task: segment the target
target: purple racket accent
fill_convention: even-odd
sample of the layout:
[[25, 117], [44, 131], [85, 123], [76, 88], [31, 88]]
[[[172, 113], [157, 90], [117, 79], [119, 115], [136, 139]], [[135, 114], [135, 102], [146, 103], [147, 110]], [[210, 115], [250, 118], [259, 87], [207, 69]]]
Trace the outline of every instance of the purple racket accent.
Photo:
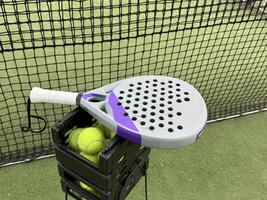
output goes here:
[[204, 130], [206, 127], [205, 125], [202, 130], [197, 134], [196, 139], [197, 140], [198, 140], [204, 131]]
[[109, 105], [112, 110], [113, 116], [115, 121], [118, 122], [117, 129], [117, 134], [124, 138], [129, 140], [135, 143], [140, 144], [141, 144], [141, 136], [140, 134], [133, 134], [133, 133], [128, 131], [128, 130], [121, 127], [120, 124], [125, 127], [134, 131], [136, 131], [139, 133], [138, 130], [133, 122], [129, 116], [124, 116], [124, 112], [125, 114], [126, 112], [122, 105], [117, 105], [117, 104], [119, 101], [114, 92], [111, 92], [109, 95], [108, 103]]
[[129, 136], [129, 131], [125, 129], [119, 125], [117, 127], [117, 134], [122, 137], [137, 144], [141, 144], [141, 135], [139, 134], [130, 134]]
[[90, 98], [90, 97], [94, 97], [105, 98], [105, 95], [98, 94], [94, 93], [89, 93], [87, 94], [82, 94], [82, 98], [86, 100]]

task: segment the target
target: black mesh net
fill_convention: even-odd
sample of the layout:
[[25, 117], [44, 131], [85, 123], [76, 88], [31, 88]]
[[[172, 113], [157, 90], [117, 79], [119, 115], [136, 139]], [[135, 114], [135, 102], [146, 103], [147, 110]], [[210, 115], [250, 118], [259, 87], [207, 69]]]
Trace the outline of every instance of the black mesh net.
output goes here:
[[[32, 105], [32, 114], [45, 117], [48, 123], [47, 128], [42, 133], [22, 132], [21, 127], [27, 124], [26, 100], [32, 87], [36, 86], [49, 89], [83, 92], [128, 77], [151, 74], [173, 76], [184, 80], [195, 86], [203, 96], [208, 106], [210, 120], [231, 116], [262, 109], [267, 108], [267, 15], [266, 0], [259, 1], [247, 0], [230, 0], [226, 1], [214, 0], [180, 0], [176, 1], [164, 0], [76, 0], [44, 1], [0, 0], [0, 132], [0, 165], [15, 161], [34, 158], [52, 153], [53, 149], [50, 127], [74, 107], [49, 104], [38, 104]], [[40, 130], [44, 125], [42, 120], [32, 119], [32, 127]]]

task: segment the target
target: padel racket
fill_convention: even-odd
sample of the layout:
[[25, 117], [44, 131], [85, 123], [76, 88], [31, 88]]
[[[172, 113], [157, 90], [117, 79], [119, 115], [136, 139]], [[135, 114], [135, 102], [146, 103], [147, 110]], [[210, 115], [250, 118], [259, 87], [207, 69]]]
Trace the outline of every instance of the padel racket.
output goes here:
[[205, 102], [199, 92], [191, 85], [179, 79], [163, 76], [140, 76], [119, 81], [82, 94], [76, 93], [46, 90], [39, 88], [33, 88], [30, 94], [30, 98], [32, 102], [44, 102], [75, 105], [80, 106], [98, 120], [120, 136], [135, 143], [150, 147], [165, 149], [178, 148], [193, 143], [202, 133], [207, 121], [207, 110]]

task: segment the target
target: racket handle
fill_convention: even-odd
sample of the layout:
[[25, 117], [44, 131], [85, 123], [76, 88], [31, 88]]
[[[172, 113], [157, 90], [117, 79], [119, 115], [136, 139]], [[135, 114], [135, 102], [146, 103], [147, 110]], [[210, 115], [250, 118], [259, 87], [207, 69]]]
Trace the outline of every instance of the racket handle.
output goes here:
[[61, 91], [49, 90], [36, 87], [33, 87], [30, 93], [30, 98], [31, 102], [36, 103], [40, 102], [45, 103], [53, 103], [71, 105], [77, 105], [77, 100], [76, 100], [79, 93], [65, 92]]

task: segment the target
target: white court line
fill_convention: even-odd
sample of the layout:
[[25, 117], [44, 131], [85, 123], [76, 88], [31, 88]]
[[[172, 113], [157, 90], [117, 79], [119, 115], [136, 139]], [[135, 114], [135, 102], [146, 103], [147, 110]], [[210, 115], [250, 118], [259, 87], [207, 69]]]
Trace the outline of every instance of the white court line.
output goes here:
[[2, 167], [6, 167], [7, 166], [19, 164], [29, 162], [36, 160], [45, 159], [46, 158], [53, 157], [56, 155], [54, 154], [48, 154], [50, 155], [41, 156], [34, 159], [27, 159], [20, 161], [8, 163], [0, 166], [0, 169]]
[[267, 111], [267, 108], [263, 108], [263, 109], [253, 111], [247, 112], [241, 114], [229, 116], [228, 117], [220, 118], [212, 120], [208, 120], [207, 123], [209, 123], [225, 120], [235, 118], [244, 116], [260, 112]]

